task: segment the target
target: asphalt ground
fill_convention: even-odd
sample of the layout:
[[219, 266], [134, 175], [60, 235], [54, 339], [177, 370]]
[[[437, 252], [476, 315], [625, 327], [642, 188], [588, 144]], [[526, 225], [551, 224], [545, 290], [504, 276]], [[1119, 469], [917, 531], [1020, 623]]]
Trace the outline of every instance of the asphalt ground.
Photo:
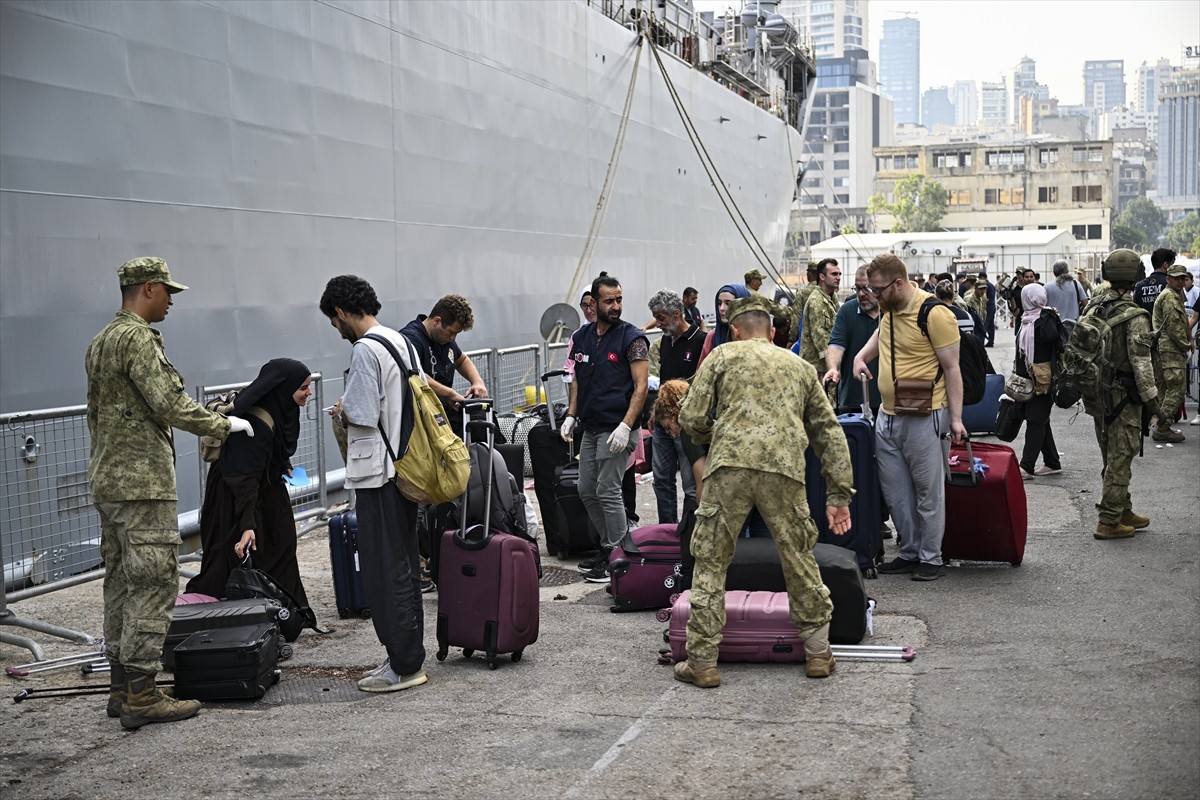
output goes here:
[[[656, 659], [664, 624], [651, 612], [612, 614], [603, 585], [581, 583], [571, 572], [549, 571], [572, 582], [541, 589], [541, 635], [520, 662], [489, 671], [480, 656], [435, 661], [436, 594], [425, 596], [428, 685], [384, 696], [359, 693], [352, 682], [384, 658], [369, 621], [336, 618], [325, 528], [304, 537], [298, 550], [305, 584], [318, 616], [334, 632], [302, 634], [277, 686], [258, 702], [209, 704], [195, 719], [128, 732], [104, 715], [105, 696], [0, 701], [0, 795], [7, 798], [330, 797], [640, 798], [657, 796], [711, 798], [1197, 798], [1200, 794], [1200, 604], [1197, 520], [1200, 428], [1184, 426], [1187, 443], [1158, 449], [1151, 441], [1134, 465], [1134, 509], [1153, 518], [1151, 526], [1130, 540], [1100, 542], [1093, 538], [1100, 463], [1089, 417], [1056, 410], [1054, 427], [1065, 470], [1027, 483], [1029, 540], [1023, 565], [954, 563], [936, 583], [885, 575], [867, 585], [879, 604], [871, 643], [913, 645], [919, 654], [910, 665], [841, 661], [830, 679], [808, 680], [799, 665], [722, 665], [722, 686], [704, 691], [676, 682]], [[19, 602], [9, 609], [19, 616], [101, 634], [101, 586], [94, 582]], [[21, 680], [0, 678], [8, 697], [22, 689], [107, 682], [61, 669]], [[40, 642], [51, 658], [87, 649], [52, 637], [11, 628]], [[642, 522], [656, 518], [651, 485], [638, 487]], [[0, 664], [28, 663], [29, 651], [0, 643]], [[1011, 363], [1012, 347], [1003, 343], [991, 352], [999, 369]], [[547, 556], [546, 566], [574, 569]]]

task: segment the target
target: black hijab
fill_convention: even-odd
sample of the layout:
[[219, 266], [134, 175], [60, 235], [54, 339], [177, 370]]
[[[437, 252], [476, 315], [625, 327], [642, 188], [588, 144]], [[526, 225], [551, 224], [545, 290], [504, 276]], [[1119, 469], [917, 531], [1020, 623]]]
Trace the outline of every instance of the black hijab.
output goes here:
[[[310, 371], [306, 365], [293, 359], [279, 358], [270, 361], [263, 365], [257, 378], [236, 396], [233, 413], [243, 418], [252, 419], [248, 409], [254, 406], [261, 407], [271, 415], [275, 424], [275, 434], [273, 438], [273, 453], [281, 466], [290, 465], [290, 458], [296, 451], [300, 430], [300, 408], [292, 397], [310, 375]], [[229, 464], [235, 471], [226, 470], [227, 474], [237, 474], [235, 465]]]

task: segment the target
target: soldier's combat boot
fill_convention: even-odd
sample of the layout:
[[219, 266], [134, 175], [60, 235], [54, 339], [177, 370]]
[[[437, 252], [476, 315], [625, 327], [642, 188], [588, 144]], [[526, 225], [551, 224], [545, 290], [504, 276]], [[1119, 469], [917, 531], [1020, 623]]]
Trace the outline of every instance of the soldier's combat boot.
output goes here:
[[677, 680], [690, 683], [700, 688], [713, 688], [720, 685], [720, 679], [716, 663], [712, 662], [695, 662], [690, 659], [676, 663], [674, 667], [674, 675]]
[[1134, 536], [1136, 530], [1131, 526], [1120, 523], [1108, 523], [1100, 522], [1094, 534], [1095, 538], [1101, 540], [1128, 538]]
[[1136, 514], [1130, 509], [1125, 509], [1122, 514], [1120, 521], [1120, 525], [1131, 527], [1136, 530], [1148, 527], [1150, 523], [1150, 518]]
[[829, 641], [829, 635], [830, 623], [809, 631], [801, 632], [804, 644], [806, 660], [806, 676], [812, 678], [822, 678], [827, 677], [834, 671], [836, 662]]
[[167, 696], [156, 690], [153, 673], [143, 673], [126, 669], [127, 682], [126, 687], [127, 696], [120, 715], [122, 727], [130, 730], [137, 729], [147, 724], [178, 721], [192, 717], [200, 710], [201, 704], [195, 700], [178, 700]]
[[1185, 441], [1185, 437], [1183, 433], [1169, 427], [1156, 427], [1152, 434], [1152, 441], [1166, 443], [1181, 443]]
[[110, 654], [108, 658], [110, 666], [110, 693], [108, 699], [106, 711], [108, 718], [120, 718], [122, 708], [127, 696], [126, 674], [123, 666]]

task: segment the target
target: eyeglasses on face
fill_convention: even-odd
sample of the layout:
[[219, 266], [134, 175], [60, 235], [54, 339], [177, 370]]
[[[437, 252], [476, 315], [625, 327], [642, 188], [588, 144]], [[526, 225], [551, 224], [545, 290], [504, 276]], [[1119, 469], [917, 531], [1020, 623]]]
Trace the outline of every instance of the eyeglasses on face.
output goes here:
[[856, 293], [868, 293], [871, 291], [871, 287], [868, 285], [855, 285], [854, 289]]
[[896, 283], [896, 281], [901, 279], [897, 278], [881, 287], [879, 287], [868, 285], [868, 289], [877, 297], [881, 296], [887, 289]]

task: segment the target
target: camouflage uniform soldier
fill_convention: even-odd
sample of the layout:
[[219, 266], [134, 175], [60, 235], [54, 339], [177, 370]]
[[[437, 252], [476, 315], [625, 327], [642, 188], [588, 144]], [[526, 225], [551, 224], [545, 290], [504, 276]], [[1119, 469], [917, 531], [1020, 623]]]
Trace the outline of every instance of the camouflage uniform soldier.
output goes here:
[[111, 667], [111, 689], [106, 713], [129, 729], [192, 717], [201, 705], [195, 700], [176, 700], [155, 689], [155, 680], [178, 586], [177, 549], [179, 542], [172, 426], [195, 434], [225, 438], [232, 432], [254, 433], [246, 420], [210, 413], [186, 394], [182, 379], [165, 355], [160, 332], [149, 326], [165, 319], [174, 294], [188, 288], [172, 281], [166, 263], [160, 258], [137, 258], [118, 268], [123, 303], [114, 320], [93, 339], [85, 356], [88, 379], [88, 424], [91, 437], [90, 492], [101, 517], [103, 558], [106, 570], [103, 586], [105, 651]]
[[[1132, 537], [1136, 530], [1149, 526], [1150, 519], [1132, 512], [1130, 488], [1132, 458], [1140, 451], [1143, 413], [1157, 413], [1157, 391], [1150, 351], [1150, 320], [1148, 314], [1138, 313], [1127, 322], [1112, 329], [1109, 357], [1118, 380], [1108, 390], [1108, 396], [1101, 406], [1116, 409], [1135, 391], [1139, 402], [1126, 402], [1116, 417], [1106, 424], [1104, 410], [1094, 417], [1095, 431], [1102, 458], [1103, 491], [1097, 505], [1099, 521], [1094, 537], [1101, 540]], [[1097, 291], [1089, 306], [1134, 304], [1129, 294], [1144, 272], [1140, 258], [1133, 250], [1119, 249], [1109, 254], [1102, 266], [1102, 277], [1111, 284], [1107, 289]]]
[[1158, 357], [1155, 362], [1155, 381], [1160, 393], [1160, 415], [1152, 437], [1154, 441], [1178, 443], [1185, 440], [1184, 434], [1171, 426], [1176, 411], [1181, 405], [1185, 391], [1187, 359], [1192, 347], [1182, 291], [1187, 270], [1182, 264], [1174, 264], [1166, 271], [1167, 288], [1160, 292], [1153, 305], [1152, 328], [1161, 332], [1158, 344]]
[[[819, 268], [817, 287], [809, 296], [804, 308], [804, 326], [802, 331], [800, 357], [811, 365], [818, 376], [824, 375], [825, 369], [825, 356], [839, 305], [836, 299], [836, 293], [840, 282], [841, 272], [836, 262], [826, 261]], [[835, 395], [831, 395], [831, 403], [835, 403]]]
[[[705, 484], [691, 546], [696, 559], [687, 632], [688, 660], [675, 666], [675, 678], [702, 688], [718, 686], [717, 651], [725, 621], [725, 577], [739, 532], [751, 508], [758, 507], [778, 544], [788, 590], [791, 618], [805, 643], [808, 677], [825, 677], [835, 669], [828, 638], [832, 607], [811, 551], [818, 535], [805, 500], [805, 451], [810, 440], [822, 464], [822, 472], [829, 486], [826, 513], [831, 529], [839, 535], [850, 529], [849, 504], [852, 493], [852, 470], [845, 438], [812, 368], [770, 342], [770, 305], [754, 296], [731, 304], [728, 314], [735, 340], [715, 350], [701, 366], [679, 412], [679, 423], [696, 442], [711, 442], [705, 473]], [[709, 412], [715, 407], [715, 423]]]
[[[790, 320], [789, 334], [787, 339], [789, 347], [798, 340], [802, 332], [801, 326], [805, 307], [807, 301], [817, 286], [820, 265], [811, 262], [808, 266], [806, 276], [807, 282], [796, 291], [794, 299], [787, 309]], [[830, 262], [836, 265], [836, 261], [832, 259], [825, 259], [819, 262], [823, 265]]]

